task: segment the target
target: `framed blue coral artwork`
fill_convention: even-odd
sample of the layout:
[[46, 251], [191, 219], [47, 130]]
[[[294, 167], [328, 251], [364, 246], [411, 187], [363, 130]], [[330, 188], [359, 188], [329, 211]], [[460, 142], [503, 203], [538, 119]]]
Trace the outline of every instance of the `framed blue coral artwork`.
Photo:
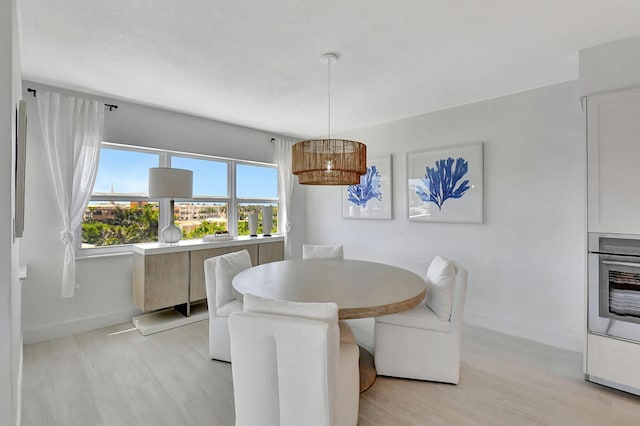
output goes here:
[[343, 217], [357, 219], [391, 219], [391, 155], [387, 155], [379, 158], [368, 158], [367, 163], [367, 170], [366, 174], [361, 176], [360, 184], [346, 186], [343, 190]]
[[483, 219], [483, 143], [471, 144], [441, 148], [408, 154], [407, 168], [408, 192], [408, 208], [409, 220], [415, 221], [478, 223], [482, 223]]

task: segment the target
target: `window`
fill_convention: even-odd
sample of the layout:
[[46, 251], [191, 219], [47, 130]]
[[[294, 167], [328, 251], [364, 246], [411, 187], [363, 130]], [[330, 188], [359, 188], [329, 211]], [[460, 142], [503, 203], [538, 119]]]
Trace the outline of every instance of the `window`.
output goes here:
[[[158, 241], [158, 230], [170, 222], [169, 201], [154, 202], [148, 200], [148, 169], [152, 167], [174, 167], [193, 171], [193, 199], [176, 201], [172, 212], [175, 222], [182, 230], [184, 239], [195, 239], [224, 230], [233, 235], [248, 235], [247, 216], [250, 211], [260, 211], [263, 205], [273, 206], [273, 219], [272, 233], [277, 232], [278, 191], [277, 186], [277, 167], [273, 165], [163, 150], [151, 149], [108, 143], [103, 143], [96, 181], [91, 199], [83, 217], [80, 248], [85, 255], [105, 251], [126, 251], [128, 244]], [[261, 212], [259, 232], [262, 233]]]
[[228, 185], [228, 162], [224, 161], [216, 161], [208, 159], [197, 158], [193, 158], [182, 156], [172, 155], [170, 163], [171, 167], [189, 170], [193, 171], [193, 192], [194, 198], [200, 198], [217, 197], [228, 198], [229, 194]]
[[100, 160], [92, 197], [84, 214], [81, 229], [81, 248], [85, 249], [106, 246], [117, 246], [158, 240], [158, 203], [148, 201], [148, 169], [160, 165], [160, 154], [153, 151], [110, 147], [103, 145], [100, 155]]
[[259, 222], [258, 233], [263, 234], [262, 206], [273, 206], [273, 221], [271, 234], [277, 232], [278, 193], [277, 178], [277, 168], [273, 166], [269, 166], [241, 163], [237, 163], [235, 172], [236, 180], [237, 220], [237, 235], [249, 235], [248, 222], [248, 214], [252, 212], [259, 212]]
[[251, 235], [248, 226], [248, 214], [254, 212], [258, 213], [258, 225], [257, 234], [264, 234], [264, 226], [262, 210], [262, 206], [271, 205], [273, 208], [272, 215], [273, 213], [271, 233], [277, 232], [277, 204], [265, 203], [238, 203], [238, 235]]
[[152, 151], [145, 151], [130, 149], [114, 148], [110, 148], [103, 146], [101, 149], [99, 166], [94, 187], [93, 194], [97, 196], [104, 195], [123, 194], [130, 196], [147, 197], [148, 191], [148, 169], [152, 167], [158, 167], [160, 164], [160, 154]]
[[213, 234], [217, 232], [228, 232], [228, 207], [230, 199], [229, 194], [229, 161], [215, 160], [208, 158], [170, 154], [169, 158], [171, 167], [189, 170], [193, 171], [193, 200], [187, 201], [175, 202], [175, 209], [174, 213], [175, 223], [183, 230], [183, 239], [197, 239], [209, 234]]
[[236, 169], [236, 177], [237, 181], [236, 188], [236, 196], [240, 199], [262, 199], [275, 200], [278, 198], [277, 193], [277, 167], [271, 167], [261, 166], [246, 164], [237, 164]]

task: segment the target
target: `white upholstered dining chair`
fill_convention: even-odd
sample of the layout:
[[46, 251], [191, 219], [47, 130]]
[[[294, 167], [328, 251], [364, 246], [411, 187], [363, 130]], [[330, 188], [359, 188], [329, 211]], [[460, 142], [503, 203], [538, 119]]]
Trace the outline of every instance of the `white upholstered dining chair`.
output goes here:
[[358, 420], [359, 394], [359, 351], [355, 343], [339, 341], [337, 304], [331, 303], [302, 303], [270, 300], [245, 293], [244, 298], [244, 312], [233, 313], [229, 319], [233, 384], [236, 416], [236, 426], [309, 426], [356, 425]]
[[322, 245], [312, 245], [304, 244], [302, 258], [305, 259], [328, 258], [333, 259], [343, 259], [343, 246], [341, 245], [336, 246]]
[[235, 252], [210, 258], [204, 261], [205, 282], [209, 314], [209, 353], [212, 359], [230, 362], [230, 341], [228, 325], [228, 318], [231, 313], [242, 311], [243, 307], [242, 301], [236, 299], [233, 292], [232, 283], [233, 278], [240, 272], [251, 267], [251, 259], [247, 250]]
[[459, 379], [461, 336], [461, 329], [467, 284], [467, 271], [455, 262], [436, 256], [429, 267], [425, 279], [427, 290], [425, 301], [410, 310], [375, 318], [374, 354], [375, 364], [378, 374], [399, 377], [457, 384]]

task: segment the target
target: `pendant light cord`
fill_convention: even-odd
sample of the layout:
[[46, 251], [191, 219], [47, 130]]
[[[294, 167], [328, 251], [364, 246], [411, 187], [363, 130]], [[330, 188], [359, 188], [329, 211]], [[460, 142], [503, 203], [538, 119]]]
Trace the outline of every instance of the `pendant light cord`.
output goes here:
[[332, 58], [329, 57], [327, 62], [328, 66], [328, 137], [326, 138], [330, 139], [331, 117], [331, 66]]

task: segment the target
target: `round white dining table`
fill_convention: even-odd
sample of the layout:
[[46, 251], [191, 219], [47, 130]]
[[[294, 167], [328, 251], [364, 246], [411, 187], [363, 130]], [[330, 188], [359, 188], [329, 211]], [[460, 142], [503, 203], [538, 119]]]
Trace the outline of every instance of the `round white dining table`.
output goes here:
[[372, 317], [394, 313], [413, 308], [424, 299], [426, 291], [424, 279], [412, 272], [395, 266], [372, 262], [346, 259], [294, 259], [262, 264], [243, 271], [236, 275], [232, 282], [233, 288], [241, 294], [250, 293], [261, 297], [280, 300], [300, 302], [334, 302], [339, 306], [339, 319], [350, 319]]
[[[424, 299], [426, 292], [425, 282], [421, 277], [414, 273], [398, 267], [384, 264], [357, 260], [317, 259], [296, 259], [263, 264], [245, 270], [236, 275], [232, 282], [233, 288], [242, 295], [249, 293], [266, 298], [298, 302], [334, 302], [339, 306], [339, 319], [355, 319], [390, 314], [413, 308]], [[372, 355], [360, 345], [360, 392], [364, 392], [374, 383], [377, 376]]]

